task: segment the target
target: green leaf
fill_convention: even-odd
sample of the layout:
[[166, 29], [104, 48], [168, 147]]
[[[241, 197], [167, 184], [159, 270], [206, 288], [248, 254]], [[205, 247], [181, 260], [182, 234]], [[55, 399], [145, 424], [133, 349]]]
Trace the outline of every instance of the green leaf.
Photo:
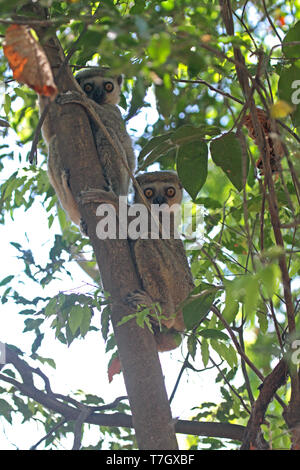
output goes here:
[[3, 105], [6, 116], [8, 116], [10, 112], [11, 108], [11, 99], [9, 95], [7, 94], [5, 94], [4, 103], [4, 105]]
[[173, 88], [166, 88], [166, 87], [162, 85], [158, 85], [156, 86], [155, 87], [155, 94], [159, 113], [168, 121], [173, 111], [174, 107], [174, 95], [172, 89]]
[[144, 161], [140, 164], [139, 169], [141, 171], [148, 167], [148, 166], [152, 164], [168, 151], [173, 147], [173, 145], [168, 138], [154, 148], [147, 156]]
[[[223, 171], [235, 187], [240, 191], [243, 189], [243, 158], [242, 151], [239, 140], [237, 138], [234, 133], [228, 133], [218, 138], [211, 141], [210, 148], [212, 159], [217, 166], [220, 166]], [[246, 175], [248, 173], [249, 162], [247, 158], [247, 164]]]
[[[19, 243], [15, 242], [10, 242], [10, 244], [20, 251], [21, 245]], [[16, 176], [16, 174], [15, 172], [13, 176]]]
[[101, 332], [104, 340], [106, 341], [108, 336], [110, 321], [111, 312], [109, 306], [107, 306], [102, 310], [101, 317]]
[[[41, 345], [42, 341], [44, 337], [44, 334], [42, 333], [38, 333], [32, 345], [31, 350], [33, 354], [34, 354]], [[37, 331], [39, 331], [38, 329]]]
[[256, 312], [256, 317], [257, 315], [259, 325], [259, 329], [262, 334], [264, 334], [267, 332], [268, 326], [268, 318], [266, 314], [267, 313]]
[[143, 77], [137, 77], [134, 86], [132, 90], [132, 97], [129, 110], [127, 115], [126, 116], [126, 121], [130, 119], [137, 114], [138, 110], [144, 106], [145, 106], [144, 98], [145, 98], [146, 93], [147, 89]]
[[0, 287], [5, 285], [9, 283], [14, 277], [15, 276], [11, 275], [6, 277], [0, 282]]
[[231, 281], [225, 280], [224, 282], [226, 290], [225, 303], [225, 307], [222, 313], [222, 314], [224, 318], [229, 324], [233, 322], [239, 311], [239, 303], [234, 294], [234, 286], [233, 281]]
[[191, 355], [194, 360], [196, 354], [197, 348], [197, 344], [198, 344], [196, 336], [192, 334], [192, 335], [189, 336], [188, 339], [187, 343], [188, 351]]
[[34, 359], [35, 359], [39, 361], [43, 364], [47, 364], [51, 367], [55, 369], [56, 369], [56, 365], [55, 361], [51, 358], [45, 358], [36, 354], [34, 355]]
[[182, 308], [185, 326], [189, 330], [200, 323], [205, 317], [209, 311], [218, 291], [218, 288], [203, 283], [195, 289], [193, 291], [190, 298], [185, 302]]
[[[284, 39], [283, 40], [283, 48], [282, 48], [284, 55], [288, 58], [300, 58], [300, 21], [298, 21], [287, 33]], [[291, 45], [287, 45], [287, 43], [291, 43], [292, 42], [299, 42], [299, 44]]]
[[31, 315], [36, 313], [37, 312], [33, 309], [25, 309], [18, 312], [21, 315]]
[[162, 64], [165, 62], [169, 55], [171, 50], [170, 45], [170, 36], [166, 33], [162, 33], [159, 35], [154, 35], [151, 40], [148, 50], [149, 53], [151, 58], [158, 64]]
[[139, 0], [139, 2], [135, 2], [134, 6], [130, 9], [130, 14], [135, 15], [143, 14], [145, 11], [145, 6], [146, 0]]
[[268, 297], [271, 298], [277, 290], [280, 278], [280, 271], [278, 265], [272, 264], [270, 264], [262, 269], [258, 274], [259, 278], [261, 279], [264, 286], [267, 292]]
[[55, 297], [51, 299], [45, 308], [45, 314], [46, 316], [50, 316], [56, 314], [59, 307], [58, 302], [58, 301], [57, 297]]
[[241, 403], [239, 398], [234, 394], [232, 390], [231, 391], [231, 398], [233, 402], [233, 411], [235, 416], [238, 417], [240, 416], [240, 409]]
[[209, 345], [207, 339], [203, 338], [203, 339], [201, 342], [201, 352], [202, 360], [204, 367], [207, 367], [209, 359]]
[[187, 63], [189, 75], [191, 77], [197, 77], [197, 76], [201, 70], [202, 72], [205, 68], [205, 61], [201, 52], [195, 51], [195, 52], [188, 50], [187, 51]]
[[253, 315], [257, 305], [260, 293], [259, 290], [259, 283], [257, 277], [258, 276], [254, 276], [248, 275], [250, 276], [245, 277], [243, 284], [243, 285], [240, 287], [245, 289], [245, 303], [244, 301], [245, 313], [248, 317], [249, 316]]
[[120, 326], [133, 319], [137, 317], [136, 313], [132, 313], [134, 314], [124, 315], [118, 323], [117, 326]]
[[177, 145], [180, 145], [191, 142], [195, 140], [204, 139], [206, 135], [218, 135], [221, 131], [215, 126], [209, 126], [203, 125], [196, 127], [188, 124], [178, 128], [171, 136], [171, 140]]
[[74, 335], [80, 326], [83, 319], [84, 313], [84, 308], [78, 305], [75, 305], [75, 306], [71, 308], [70, 315], [68, 320], [68, 324], [70, 328], [72, 334]]
[[80, 329], [80, 334], [84, 337], [88, 331], [90, 327], [92, 315], [91, 310], [87, 305], [82, 307], [83, 313], [82, 322], [81, 320]]
[[42, 319], [37, 319], [29, 318], [24, 321], [24, 322], [26, 326], [23, 331], [24, 332], [25, 332], [38, 329], [41, 324], [42, 324], [44, 320]]
[[161, 6], [166, 10], [171, 10], [173, 9], [175, 4], [175, 0], [165, 0], [161, 2]]
[[[143, 162], [144, 158], [156, 147], [170, 138], [171, 135], [173, 135], [173, 132], [170, 132], [154, 137], [148, 141], [141, 151], [138, 157], [138, 161], [139, 163]], [[170, 143], [171, 145], [171, 140]]]
[[206, 143], [200, 140], [196, 140], [180, 146], [177, 153], [177, 160], [176, 160], [178, 176], [184, 187], [191, 197], [193, 199], [195, 199], [205, 182], [207, 177], [208, 157], [208, 148]]
[[140, 311], [139, 310], [136, 314], [136, 319], [137, 325], [144, 329], [145, 326], [145, 322], [148, 326], [150, 325], [149, 321], [149, 317], [150, 313], [151, 313], [149, 308], [145, 308]]
[[237, 365], [237, 357], [236, 353], [234, 349], [231, 345], [228, 346], [221, 342], [217, 342], [216, 340], [211, 340], [211, 345], [214, 350], [219, 354], [221, 358], [225, 359], [225, 360], [229, 365], [232, 368]]
[[223, 340], [228, 340], [229, 338], [226, 334], [219, 330], [215, 329], [211, 329], [207, 328], [208, 329], [204, 329], [198, 332], [199, 335], [207, 339], [213, 339], [218, 340], [216, 339]]
[[300, 66], [295, 65], [288, 68], [284, 68], [281, 73], [278, 84], [278, 92], [279, 98], [285, 101], [294, 106], [295, 110], [291, 115], [292, 121], [295, 127], [300, 127]]
[[17, 407], [23, 418], [22, 423], [26, 422], [27, 421], [33, 416], [33, 412], [25, 402], [19, 397], [15, 395], [13, 398], [14, 403]]
[[7, 402], [3, 399], [0, 399], [0, 415], [4, 417], [11, 425], [12, 423], [11, 413], [14, 411], [12, 406]]
[[8, 302], [8, 295], [9, 293], [12, 289], [12, 287], [8, 287], [10, 288], [7, 288], [1, 297], [1, 303], [4, 304], [7, 302]]

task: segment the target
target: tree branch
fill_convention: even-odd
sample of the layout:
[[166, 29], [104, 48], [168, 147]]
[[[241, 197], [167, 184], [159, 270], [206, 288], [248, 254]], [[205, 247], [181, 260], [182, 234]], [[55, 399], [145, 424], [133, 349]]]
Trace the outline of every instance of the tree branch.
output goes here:
[[262, 438], [260, 428], [264, 421], [264, 417], [267, 409], [276, 391], [285, 383], [288, 369], [285, 360], [282, 359], [273, 370], [265, 379], [260, 388], [260, 393], [258, 398], [254, 404], [251, 413], [246, 429], [241, 450], [270, 448]]
[[[50, 435], [53, 432], [67, 421], [76, 421], [78, 430], [85, 423], [103, 426], [133, 428], [132, 416], [117, 412], [109, 414], [105, 414], [102, 412], [109, 409], [113, 410], [118, 404], [122, 400], [128, 397], [119, 397], [109, 404], [98, 406], [91, 406], [78, 402], [70, 397], [51, 392], [50, 380], [38, 369], [31, 368], [14, 350], [6, 346], [6, 363], [11, 364], [17, 369], [23, 381], [22, 383], [13, 378], [4, 374], [0, 374], [0, 380], [9, 383], [26, 396], [32, 399], [55, 413], [60, 414], [64, 419], [51, 429]], [[196, 421], [178, 420], [175, 424], [175, 433], [189, 434], [201, 436], [225, 438], [242, 441], [245, 428], [244, 426], [222, 423], [200, 422]], [[41, 391], [35, 387], [33, 377], [34, 373], [43, 377], [45, 386], [49, 391]], [[34, 448], [46, 438], [49, 437], [49, 433], [35, 445]], [[76, 444], [78, 447], [79, 439], [77, 434]], [[84, 416], [81, 413], [83, 407], [85, 411]], [[76, 406], [71, 406], [67, 403], [73, 403]]]

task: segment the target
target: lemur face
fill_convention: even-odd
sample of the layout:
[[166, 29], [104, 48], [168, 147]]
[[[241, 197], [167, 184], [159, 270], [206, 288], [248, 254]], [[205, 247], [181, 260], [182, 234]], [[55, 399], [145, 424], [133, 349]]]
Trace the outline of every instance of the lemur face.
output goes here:
[[[180, 204], [182, 200], [182, 186], [176, 174], [172, 172], [163, 171], [161, 172], [153, 172], [140, 175], [137, 178], [145, 197], [148, 200], [149, 204], [159, 204], [157, 205], [168, 204], [170, 208], [174, 204]], [[136, 193], [134, 202], [143, 203], [140, 199], [140, 196]]]
[[97, 74], [95, 70], [91, 70], [90, 74], [86, 71], [79, 72], [76, 76], [76, 78], [80, 86], [86, 94], [89, 99], [91, 99], [100, 105], [105, 104], [111, 104], [115, 105], [119, 103], [120, 97], [122, 80], [122, 76], [112, 77], [105, 73], [97, 72]]

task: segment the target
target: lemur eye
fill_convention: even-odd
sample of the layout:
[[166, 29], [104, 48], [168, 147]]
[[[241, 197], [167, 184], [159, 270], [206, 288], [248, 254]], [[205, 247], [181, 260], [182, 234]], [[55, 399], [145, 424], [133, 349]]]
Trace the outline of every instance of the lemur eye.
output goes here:
[[83, 88], [86, 93], [90, 93], [93, 89], [93, 85], [89, 83], [86, 83]]
[[104, 85], [105, 90], [108, 92], [112, 92], [114, 88], [114, 86], [112, 82], [106, 82]]
[[150, 199], [153, 195], [153, 190], [150, 188], [148, 188], [144, 190], [144, 194], [146, 197], [146, 198]]
[[174, 187], [169, 187], [166, 189], [166, 193], [167, 197], [171, 198], [175, 196], [176, 191]]

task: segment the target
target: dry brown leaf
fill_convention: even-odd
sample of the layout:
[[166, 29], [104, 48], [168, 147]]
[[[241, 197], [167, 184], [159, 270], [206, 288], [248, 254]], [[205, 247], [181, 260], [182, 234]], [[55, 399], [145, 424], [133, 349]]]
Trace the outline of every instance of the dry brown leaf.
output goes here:
[[3, 49], [13, 73], [14, 79], [21, 83], [24, 83], [41, 95], [48, 96], [53, 101], [58, 91], [54, 81], [50, 65], [46, 55], [42, 47], [33, 36], [28, 26], [14, 24], [7, 28]]
[[119, 374], [121, 371], [121, 365], [119, 357], [116, 357], [112, 359], [108, 368], [108, 375], [109, 382], [110, 384], [113, 379], [114, 375]]
[[[263, 129], [266, 144], [269, 156], [270, 156], [270, 164], [272, 172], [275, 173], [279, 170], [278, 166], [278, 162], [284, 155], [284, 150], [280, 139], [280, 135], [277, 129], [272, 129], [270, 120], [264, 110], [257, 108], [258, 119]], [[247, 128], [250, 136], [257, 144], [256, 136], [250, 113], [244, 117], [243, 123]], [[258, 168], [262, 171], [263, 166], [261, 157], [256, 163], [257, 168]]]

